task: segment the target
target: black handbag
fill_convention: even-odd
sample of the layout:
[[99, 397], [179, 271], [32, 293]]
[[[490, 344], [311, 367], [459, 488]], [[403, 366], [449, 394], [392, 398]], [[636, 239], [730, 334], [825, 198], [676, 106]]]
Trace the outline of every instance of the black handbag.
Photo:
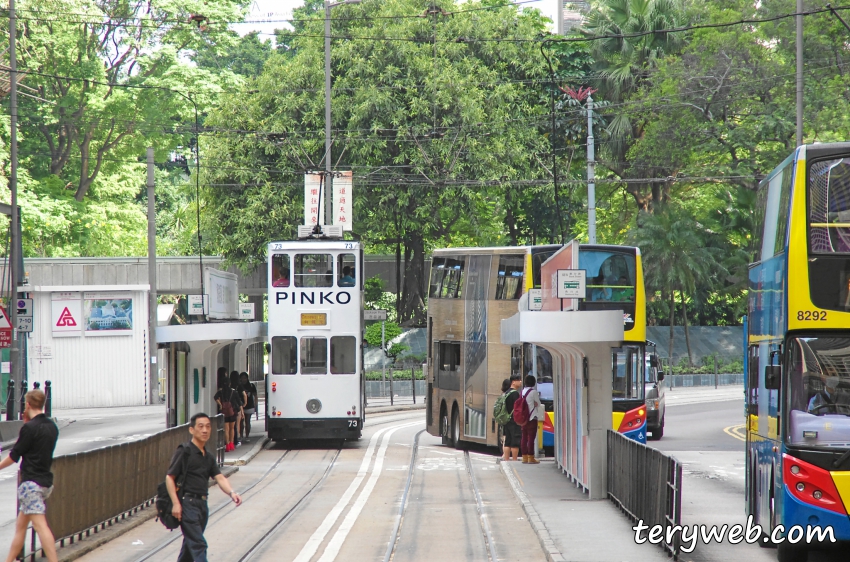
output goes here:
[[[157, 487], [155, 503], [157, 514], [157, 518], [167, 529], [172, 530], [180, 527], [180, 521], [172, 515], [173, 503], [167, 489], [166, 481], [162, 481]], [[183, 449], [182, 467], [179, 480], [176, 483], [178, 498], [182, 497], [180, 493], [185, 480], [191, 443], [185, 443], [180, 445]]]

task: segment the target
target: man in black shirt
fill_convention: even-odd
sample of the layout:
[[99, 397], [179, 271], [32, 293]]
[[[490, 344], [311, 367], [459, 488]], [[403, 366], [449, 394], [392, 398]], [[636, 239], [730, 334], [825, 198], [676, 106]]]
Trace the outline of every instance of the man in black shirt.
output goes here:
[[46, 395], [40, 390], [32, 390], [25, 395], [24, 424], [20, 430], [18, 439], [8, 456], [0, 464], [1, 470], [23, 459], [20, 470], [21, 480], [18, 490], [19, 513], [17, 518], [15, 533], [6, 562], [13, 562], [21, 551], [25, 540], [26, 529], [31, 522], [41, 542], [44, 554], [49, 562], [55, 562], [57, 558], [54, 537], [47, 523], [45, 500], [53, 490], [53, 475], [51, 471], [54, 450], [58, 437], [58, 429], [54, 422], [44, 415], [43, 410]]
[[[207, 544], [203, 535], [209, 516], [207, 501], [210, 478], [214, 478], [221, 490], [230, 496], [237, 506], [242, 502], [241, 496], [233, 491], [226, 477], [221, 474], [214, 455], [206, 452], [205, 446], [210, 437], [212, 430], [211, 420], [206, 414], [198, 413], [191, 417], [189, 430], [193, 440], [189, 444], [179, 445], [173, 456], [166, 478], [166, 485], [173, 504], [173, 516], [180, 521], [184, 540], [177, 562], [207, 562]], [[176, 482], [183, 477], [183, 485], [179, 492], [179, 498]], [[185, 477], [182, 476], [185, 465]]]

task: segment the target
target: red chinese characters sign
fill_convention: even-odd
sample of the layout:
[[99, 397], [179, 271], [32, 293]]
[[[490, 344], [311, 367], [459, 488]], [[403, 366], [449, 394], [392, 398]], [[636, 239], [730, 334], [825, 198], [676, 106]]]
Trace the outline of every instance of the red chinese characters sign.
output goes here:
[[339, 174], [335, 175], [333, 183], [334, 199], [334, 207], [333, 220], [335, 225], [341, 225], [345, 231], [352, 231], [352, 179], [353, 175], [351, 171], [347, 171]]

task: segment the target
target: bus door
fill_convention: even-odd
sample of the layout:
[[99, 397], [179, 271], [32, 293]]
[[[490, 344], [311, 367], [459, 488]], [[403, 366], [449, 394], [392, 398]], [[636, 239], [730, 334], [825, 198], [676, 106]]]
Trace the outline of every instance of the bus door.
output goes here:
[[630, 438], [642, 443], [646, 443], [646, 419], [644, 373], [644, 346], [637, 344], [628, 344], [621, 347], [612, 349], [612, 368], [613, 428]]

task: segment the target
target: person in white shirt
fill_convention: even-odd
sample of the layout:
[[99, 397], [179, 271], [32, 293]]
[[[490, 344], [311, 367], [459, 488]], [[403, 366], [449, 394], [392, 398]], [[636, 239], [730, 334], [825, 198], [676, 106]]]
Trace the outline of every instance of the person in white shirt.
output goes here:
[[539, 464], [539, 461], [535, 458], [534, 443], [537, 436], [538, 425], [545, 414], [545, 410], [541, 402], [539, 394], [536, 388], [536, 379], [532, 374], [525, 377], [525, 387], [522, 392], [522, 396], [526, 401], [528, 405], [529, 415], [529, 421], [522, 428], [521, 453], [523, 456], [523, 463], [530, 464]]

